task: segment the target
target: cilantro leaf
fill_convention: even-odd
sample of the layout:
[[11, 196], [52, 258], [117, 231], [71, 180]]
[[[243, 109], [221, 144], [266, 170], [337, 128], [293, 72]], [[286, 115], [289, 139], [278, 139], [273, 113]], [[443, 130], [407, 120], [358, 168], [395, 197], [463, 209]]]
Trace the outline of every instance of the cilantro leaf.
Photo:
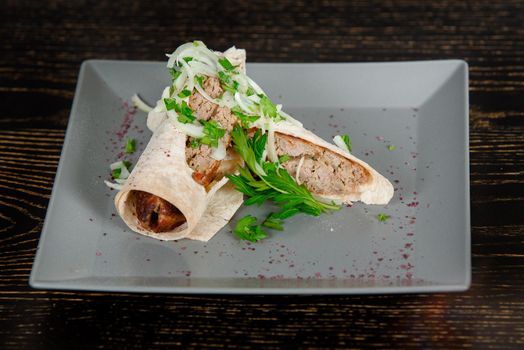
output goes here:
[[134, 139], [128, 138], [125, 147], [125, 152], [130, 154], [135, 152], [136, 148], [136, 140]]
[[247, 92], [246, 90], [246, 95], [249, 96], [251, 96], [255, 94], [255, 92], [253, 88], [252, 87], [248, 87]]
[[239, 83], [231, 78], [231, 76], [222, 71], [218, 72], [219, 81], [221, 82], [221, 87], [225, 90], [229, 92], [233, 95], [236, 94], [234, 93], [238, 90], [239, 84]]
[[261, 225], [256, 225], [257, 219], [251, 215], [247, 215], [239, 220], [236, 225], [233, 231], [238, 238], [252, 242], [256, 242], [262, 239], [267, 237], [267, 233], [263, 230], [262, 231]]
[[382, 222], [386, 222], [387, 220], [391, 218], [392, 217], [383, 213], [379, 213], [377, 216], [378, 221]]
[[183, 101], [179, 104], [175, 103], [174, 109], [178, 114], [178, 121], [185, 124], [190, 123], [191, 123], [196, 120], [196, 118], [193, 114], [193, 113], [191, 109], [185, 101]]
[[232, 64], [226, 57], [223, 57], [218, 59], [219, 64], [227, 71], [233, 71], [235, 67]]
[[167, 111], [171, 110], [175, 109], [175, 108], [177, 104], [175, 99], [173, 98], [164, 98], [164, 103]]
[[218, 143], [219, 139], [225, 135], [226, 130], [220, 127], [220, 126], [216, 121], [212, 120], [207, 121], [203, 120], [198, 121], [204, 126], [203, 131], [205, 136], [199, 139], [200, 144], [205, 144], [215, 148], [218, 147]]
[[121, 168], [117, 168], [112, 171], [112, 177], [115, 179], [119, 179], [121, 174]]
[[254, 122], [260, 118], [260, 116], [250, 115], [245, 114], [239, 106], [234, 106], [231, 110], [232, 113], [240, 120], [242, 127], [247, 128], [251, 125], [250, 124]]
[[182, 90], [178, 95], [181, 98], [185, 98], [191, 95], [191, 91], [187, 89]]
[[195, 76], [194, 79], [195, 83], [197, 83], [201, 86], [203, 86], [203, 83], [204, 77], [200, 75], [199, 76]]

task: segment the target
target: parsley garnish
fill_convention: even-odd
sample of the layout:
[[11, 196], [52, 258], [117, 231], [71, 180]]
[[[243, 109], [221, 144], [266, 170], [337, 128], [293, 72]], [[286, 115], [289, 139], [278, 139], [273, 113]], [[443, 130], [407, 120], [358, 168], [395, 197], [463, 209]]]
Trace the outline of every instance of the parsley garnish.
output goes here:
[[247, 92], [246, 90], [246, 95], [249, 96], [254, 95], [255, 93], [254, 89], [252, 87], [248, 87]]
[[121, 168], [117, 168], [112, 171], [112, 177], [115, 179], [119, 179], [121, 174]]
[[279, 158], [279, 163], [283, 163], [289, 160], [290, 159], [292, 158], [288, 155], [284, 155], [280, 157]]
[[[111, 174], [114, 179], [119, 179], [121, 175], [122, 169], [123, 168], [119, 167], [115, 169], [114, 169]], [[131, 162], [125, 160], [122, 162], [124, 166], [127, 170], [129, 170], [132, 164]]]
[[166, 110], [171, 110], [175, 109], [175, 108], [177, 104], [174, 98], [164, 98], [164, 103], [166, 107]]
[[229, 91], [233, 96], [238, 89], [239, 85], [239, 83], [238, 82], [232, 79], [229, 75], [224, 72], [220, 71], [219, 73], [218, 71], [218, 76], [221, 83], [222, 88], [227, 91]]
[[256, 242], [262, 239], [267, 237], [267, 233], [261, 229], [261, 225], [256, 225], [257, 219], [251, 215], [247, 215], [238, 221], [233, 232], [239, 239], [246, 240], [252, 242]]
[[242, 127], [247, 128], [251, 125], [250, 124], [254, 122], [260, 118], [259, 116], [249, 115], [244, 114], [242, 110], [239, 106], [234, 106], [231, 110], [232, 113], [240, 120]]
[[191, 91], [187, 89], [182, 90], [178, 95], [181, 98], [185, 98], [191, 95]]
[[134, 153], [136, 148], [136, 143], [135, 139], [128, 138], [125, 147], [125, 152], [128, 153]]
[[194, 47], [198, 47], [199, 45], [198, 41], [193, 41], [193, 45]]
[[200, 145], [200, 141], [199, 143], [198, 139], [192, 139], [190, 143], [191, 148], [195, 149], [199, 147]]
[[203, 76], [195, 76], [194, 79], [195, 83], [197, 83], [201, 86], [203, 86], [203, 82], [204, 78]]
[[386, 222], [389, 218], [390, 220], [390, 216], [383, 213], [381, 213], [377, 215], [377, 217], [378, 221], [382, 222]]
[[263, 114], [268, 116], [276, 121], [282, 120], [283, 118], [278, 114], [276, 106], [266, 95], [260, 94], [259, 97], [260, 97], [260, 101], [259, 103], [260, 109]]
[[182, 72], [173, 68], [171, 68], [170, 70], [169, 68], [170, 75], [171, 73], [172, 81], [174, 81], [180, 76]]
[[349, 136], [347, 135], [341, 135], [341, 137], [347, 147], [350, 153], [351, 151], [352, 153], [352, 144]]
[[218, 61], [223, 68], [227, 71], [233, 71], [235, 67], [233, 66], [229, 60], [225, 57], [221, 58], [219, 58]]
[[202, 120], [198, 121], [204, 126], [203, 131], [205, 136], [199, 139], [199, 143], [208, 145], [212, 147], [218, 147], [218, 143], [219, 139], [225, 135], [225, 129], [222, 129], [217, 122], [213, 120], [208, 121]]
[[175, 103], [175, 110], [178, 114], [178, 121], [185, 124], [190, 123], [192, 123], [196, 118], [193, 114], [192, 110], [191, 109], [187, 104], [185, 101], [182, 101], [180, 105]]
[[[277, 167], [277, 164], [261, 160], [265, 147], [267, 135], [259, 130], [250, 139], [244, 130], [237, 124], [231, 134], [235, 149], [245, 162], [245, 166], [239, 168], [239, 175], [227, 175], [239, 191], [249, 197], [243, 204], [250, 205], [255, 204], [259, 205], [268, 200], [272, 201], [279, 207], [279, 211], [270, 214], [261, 225], [253, 225], [256, 220], [244, 218], [240, 230], [249, 238], [256, 236], [257, 240], [264, 238], [260, 233], [265, 233], [260, 226], [269, 227], [275, 229], [282, 229], [283, 220], [299, 213], [317, 216], [325, 212], [339, 209], [338, 205], [319, 202], [304, 185], [298, 185], [285, 169]], [[235, 229], [235, 234], [239, 236]]]
[[393, 151], [397, 148], [393, 145], [390, 145], [386, 148], [390, 151]]

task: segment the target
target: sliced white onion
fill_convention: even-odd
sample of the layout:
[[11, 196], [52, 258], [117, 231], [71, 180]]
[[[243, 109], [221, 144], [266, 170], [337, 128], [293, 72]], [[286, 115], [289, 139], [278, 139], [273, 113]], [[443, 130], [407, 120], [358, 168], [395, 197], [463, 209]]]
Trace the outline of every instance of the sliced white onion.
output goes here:
[[255, 103], [259, 104], [260, 102], [260, 97], [257, 95], [254, 94], [250, 96], [247, 96], [247, 100], [248, 99]]
[[217, 105], [224, 106], [224, 104], [220, 101], [209, 96], [199, 84], [194, 84], [194, 88], [207, 100], [212, 103], [219, 104]]
[[275, 163], [279, 162], [278, 161], [278, 157], [276, 151], [276, 149], [274, 131], [273, 123], [269, 120], [268, 134], [266, 148], [268, 151], [268, 156], [269, 160]]
[[167, 86], [163, 91], [161, 97], [162, 100], [166, 98], [170, 98], [170, 86]]
[[304, 162], [305, 158], [306, 157], [302, 156], [297, 167], [296, 173], [295, 177], [296, 183], [300, 185], [301, 183], [299, 179], [300, 172]]
[[123, 179], [117, 178], [119, 179], [114, 179], [116, 183], [120, 184], [122, 185], [126, 183], [127, 179]]
[[131, 99], [134, 105], [140, 110], [144, 112], [148, 113], [153, 110], [153, 107], [150, 106], [146, 103], [136, 94], [134, 94]]
[[221, 104], [226, 107], [230, 108], [230, 109], [234, 107], [236, 104], [234, 97], [227, 91], [222, 95], [221, 102]]
[[226, 149], [223, 143], [219, 141], [218, 143], [218, 147], [214, 149], [212, 154], [211, 157], [216, 160], [223, 160], [226, 156]]
[[112, 171], [117, 169], [126, 168], [126, 167], [123, 161], [116, 161], [118, 162], [113, 162], [115, 163], [110, 164], [110, 168]]
[[178, 121], [176, 112], [172, 110], [171, 110], [167, 112], [167, 113], [170, 120], [175, 126], [179, 131], [189, 136], [196, 138], [200, 138], [204, 137], [203, 126], [194, 124], [188, 124], [190, 123], [185, 124]]
[[110, 188], [113, 189], [117, 190], [121, 190], [123, 186], [120, 184], [113, 183], [109, 181], [105, 180], [104, 181], [105, 185]]
[[187, 79], [187, 73], [184, 71], [182, 71], [182, 72], [177, 78], [174, 83], [175, 88], [176, 92], [180, 92], [186, 83]]
[[166, 56], [170, 57], [169, 58], [167, 64], [167, 68], [173, 68], [178, 58], [180, 53], [181, 53], [185, 50], [191, 47], [194, 47], [193, 43], [189, 42], [191, 43], [186, 43], [178, 47], [172, 54]]
[[193, 60], [188, 63], [188, 64], [192, 69], [195, 75], [202, 75], [213, 76], [217, 75], [217, 71], [215, 67], [211, 67], [208, 65], [198, 61]]
[[348, 153], [351, 153], [348, 148], [346, 144], [343, 140], [341, 136], [339, 135], [338, 135], [333, 138], [333, 142], [341, 149]]
[[242, 95], [237, 92], [236, 91], [234, 97], [240, 108], [245, 112], [251, 114], [252, 112], [250, 108], [254, 107], [253, 106], [253, 103], [249, 100], [245, 99]]

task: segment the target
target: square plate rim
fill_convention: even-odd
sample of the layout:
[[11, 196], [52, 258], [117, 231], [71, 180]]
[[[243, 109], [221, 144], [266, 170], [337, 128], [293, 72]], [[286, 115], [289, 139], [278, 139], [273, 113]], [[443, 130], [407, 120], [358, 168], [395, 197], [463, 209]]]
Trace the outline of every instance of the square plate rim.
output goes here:
[[249, 62], [248, 65], [261, 66], [315, 66], [328, 65], [332, 66], [359, 65], [370, 66], [377, 65], [399, 65], [453, 63], [464, 68], [464, 84], [465, 94], [463, 118], [465, 122], [464, 149], [466, 159], [465, 174], [465, 213], [466, 217], [465, 244], [465, 273], [463, 281], [459, 283], [428, 285], [361, 287], [245, 287], [230, 286], [226, 287], [184, 287], [97, 285], [88, 285], [67, 283], [82, 280], [87, 280], [91, 277], [71, 280], [53, 281], [39, 279], [36, 271], [41, 259], [41, 245], [48, 231], [49, 218], [48, 213], [54, 205], [58, 184], [63, 172], [65, 145], [69, 144], [72, 137], [71, 126], [75, 120], [74, 116], [80, 99], [80, 93], [87, 66], [98, 63], [123, 64], [142, 64], [155, 65], [165, 63], [161, 61], [100, 59], [93, 58], [82, 61], [80, 67], [62, 148], [60, 154], [59, 162], [53, 182], [52, 190], [29, 278], [29, 286], [36, 289], [108, 292], [149, 293], [172, 294], [200, 294], [223, 295], [251, 294], [294, 295], [346, 295], [401, 294], [450, 292], [460, 292], [468, 290], [471, 286], [472, 280], [471, 240], [470, 185], [469, 129], [469, 65], [464, 59], [452, 59], [358, 62]]

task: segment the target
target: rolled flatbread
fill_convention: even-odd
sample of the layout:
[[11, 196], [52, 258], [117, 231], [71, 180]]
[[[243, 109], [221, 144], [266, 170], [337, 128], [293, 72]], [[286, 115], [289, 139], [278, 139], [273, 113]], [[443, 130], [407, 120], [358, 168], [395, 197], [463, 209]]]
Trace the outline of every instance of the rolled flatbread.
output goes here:
[[[193, 177], [194, 171], [187, 165], [185, 152], [187, 136], [176, 129], [169, 120], [165, 120], [158, 127], [147, 146], [120, 192], [115, 196], [115, 205], [119, 214], [125, 222], [133, 231], [162, 240], [174, 240], [184, 238], [207, 240], [226, 224], [242, 203], [243, 195], [230, 186], [224, 187], [228, 180], [224, 177], [214, 184], [208, 192], [204, 186], [197, 183]], [[139, 219], [137, 211], [137, 200], [141, 192], [151, 194], [165, 200], [183, 215], [183, 223], [167, 231], [156, 232], [149, 227], [145, 227]]]

